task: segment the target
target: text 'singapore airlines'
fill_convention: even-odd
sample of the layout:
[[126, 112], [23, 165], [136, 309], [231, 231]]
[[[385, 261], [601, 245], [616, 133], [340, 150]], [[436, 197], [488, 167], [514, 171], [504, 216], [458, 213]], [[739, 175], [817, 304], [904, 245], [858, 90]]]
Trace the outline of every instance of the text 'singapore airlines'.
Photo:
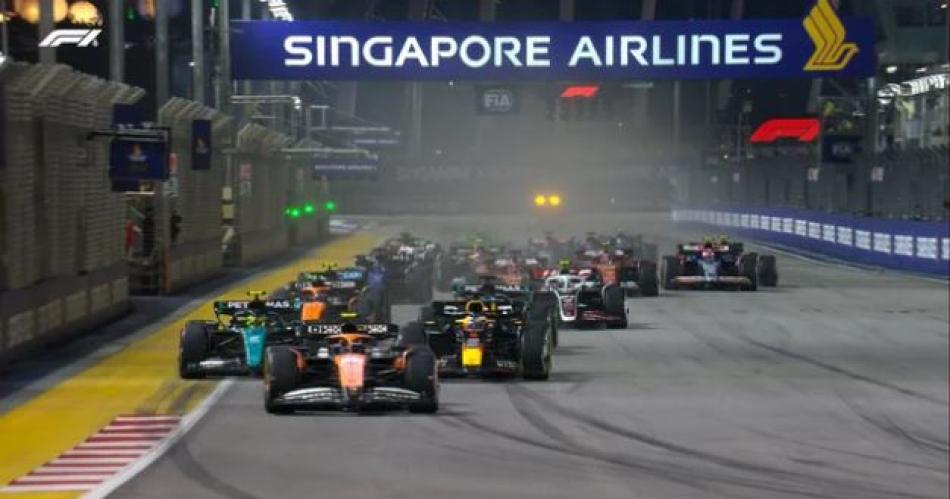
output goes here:
[[[361, 40], [353, 36], [291, 35], [284, 40], [284, 65], [288, 67], [316, 66], [321, 67], [359, 67], [400, 68], [410, 66], [424, 68], [439, 67], [449, 61], [458, 61], [466, 67], [474, 69], [490, 66], [496, 68], [547, 68], [552, 66], [551, 36], [506, 36], [488, 37], [473, 35], [459, 39], [451, 36], [433, 36], [425, 40], [411, 35], [398, 42], [391, 36], [374, 36]], [[589, 66], [606, 67], [656, 66], [660, 67], [714, 65], [775, 65], [782, 60], [782, 33], [730, 33], [725, 35], [703, 34], [677, 35], [673, 37], [630, 35], [597, 37], [583, 36], [579, 38], [566, 63], [567, 67]]]

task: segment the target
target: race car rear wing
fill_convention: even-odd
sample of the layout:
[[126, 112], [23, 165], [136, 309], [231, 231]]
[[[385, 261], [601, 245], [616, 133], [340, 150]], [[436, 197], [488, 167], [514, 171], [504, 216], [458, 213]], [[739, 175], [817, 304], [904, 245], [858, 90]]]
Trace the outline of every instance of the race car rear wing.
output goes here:
[[[252, 300], [228, 300], [224, 301], [217, 301], [213, 302], [213, 309], [215, 314], [228, 315], [232, 315], [237, 312], [251, 309]], [[279, 299], [277, 300], [265, 300], [261, 302], [266, 310], [281, 312], [291, 311], [299, 309], [299, 305], [295, 301]]]
[[[305, 322], [301, 327], [301, 332], [308, 335], [318, 336], [322, 337], [343, 334], [345, 323], [329, 323]], [[399, 328], [396, 324], [378, 323], [365, 323], [363, 324], [351, 324], [355, 327], [356, 332], [379, 337], [385, 337], [396, 336], [399, 332]]]
[[473, 299], [474, 300], [432, 301], [432, 308], [435, 315], [448, 318], [461, 318], [473, 313], [469, 305], [475, 303], [480, 303], [483, 307], [477, 314], [491, 317], [495, 317], [516, 316], [522, 314], [527, 304], [523, 301], [514, 300], [503, 302]]

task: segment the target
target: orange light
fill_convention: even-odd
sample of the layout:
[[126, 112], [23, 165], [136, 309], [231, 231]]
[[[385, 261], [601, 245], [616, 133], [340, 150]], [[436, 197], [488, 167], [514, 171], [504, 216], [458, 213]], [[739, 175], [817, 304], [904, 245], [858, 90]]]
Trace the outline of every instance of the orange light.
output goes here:
[[534, 199], [534, 201], [535, 205], [540, 207], [546, 205], [548, 200], [546, 196], [542, 195], [537, 195]]
[[[24, 20], [32, 24], [38, 24], [40, 17], [40, 4], [39, 0], [19, 0], [14, 3], [14, 11]], [[68, 6], [66, 0], [53, 0], [53, 18], [54, 22], [59, 22], [66, 18], [68, 10]]]
[[561, 197], [558, 195], [552, 195], [550, 196], [549, 196], [547, 201], [550, 206], [555, 207], [560, 206], [562, 201]]
[[99, 12], [93, 4], [85, 0], [81, 0], [74, 3], [69, 7], [68, 16], [71, 22], [74, 24], [90, 26], [98, 26], [102, 24], [102, 20]]

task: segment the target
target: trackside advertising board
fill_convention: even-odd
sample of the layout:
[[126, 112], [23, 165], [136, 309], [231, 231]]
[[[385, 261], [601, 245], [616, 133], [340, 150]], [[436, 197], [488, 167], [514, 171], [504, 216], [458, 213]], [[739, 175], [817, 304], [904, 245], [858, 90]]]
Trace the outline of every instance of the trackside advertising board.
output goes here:
[[439, 23], [316, 21], [279, 22], [269, 21], [235, 21], [231, 29], [231, 53], [234, 79], [295, 80], [577, 80], [643, 79], [862, 78], [875, 74], [874, 25], [868, 18], [839, 18], [826, 0], [820, 0], [804, 19], [685, 21], [480, 23]]

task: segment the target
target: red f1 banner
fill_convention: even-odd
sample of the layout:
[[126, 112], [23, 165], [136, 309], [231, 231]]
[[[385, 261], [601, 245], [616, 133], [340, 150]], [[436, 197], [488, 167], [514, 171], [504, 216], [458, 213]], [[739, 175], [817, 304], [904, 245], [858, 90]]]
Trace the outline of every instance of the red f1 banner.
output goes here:
[[762, 124], [751, 136], [750, 141], [755, 144], [762, 144], [773, 143], [781, 139], [796, 139], [800, 142], [805, 143], [810, 143], [815, 141], [820, 131], [820, 121], [816, 118], [803, 118], [799, 119], [775, 119], [769, 120]]

